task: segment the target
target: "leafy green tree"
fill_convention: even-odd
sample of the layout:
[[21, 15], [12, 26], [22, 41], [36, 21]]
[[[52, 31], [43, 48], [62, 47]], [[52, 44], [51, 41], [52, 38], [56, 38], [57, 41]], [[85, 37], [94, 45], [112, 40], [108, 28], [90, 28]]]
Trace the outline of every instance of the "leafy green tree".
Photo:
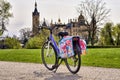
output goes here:
[[100, 37], [100, 41], [101, 45], [114, 45], [114, 41], [112, 35], [112, 30], [113, 24], [111, 23], [106, 23], [104, 27], [104, 28], [101, 29]]
[[11, 17], [12, 17], [12, 13], [10, 12], [11, 6], [11, 4], [5, 0], [0, 0], [0, 35], [2, 35], [2, 33], [6, 30], [6, 26], [4, 25], [8, 24], [10, 16]]
[[118, 24], [114, 27], [113, 28], [113, 35], [115, 40], [115, 44], [118, 45], [120, 45], [120, 24]]
[[6, 48], [13, 49], [17, 49], [21, 48], [20, 43], [17, 39], [8, 37], [8, 38], [5, 39], [4, 44], [8, 47]]
[[105, 30], [106, 29], [102, 28], [100, 33], [100, 37], [99, 44], [101, 45], [105, 45]]

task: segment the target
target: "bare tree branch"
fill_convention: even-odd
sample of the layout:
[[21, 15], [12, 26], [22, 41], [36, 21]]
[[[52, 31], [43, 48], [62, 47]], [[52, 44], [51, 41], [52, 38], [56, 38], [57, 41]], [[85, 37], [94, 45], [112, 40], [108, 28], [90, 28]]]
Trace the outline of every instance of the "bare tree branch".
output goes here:
[[85, 1], [81, 1], [81, 5], [80, 3], [77, 10], [79, 14], [82, 9], [83, 13], [85, 16], [86, 21], [87, 25], [90, 25], [88, 27], [89, 37], [91, 40], [91, 44], [94, 45], [94, 39], [96, 35], [100, 25], [104, 23], [108, 16], [110, 12], [110, 11], [111, 10], [106, 8], [106, 4], [107, 3], [103, 2], [103, 0], [83, 0]]

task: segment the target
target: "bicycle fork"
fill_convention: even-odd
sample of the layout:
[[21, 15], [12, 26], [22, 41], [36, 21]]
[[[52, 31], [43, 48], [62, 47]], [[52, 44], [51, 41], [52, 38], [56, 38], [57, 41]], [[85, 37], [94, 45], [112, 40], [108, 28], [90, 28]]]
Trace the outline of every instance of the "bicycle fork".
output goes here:
[[52, 41], [48, 41], [47, 50], [46, 56], [48, 56], [46, 57], [50, 56], [49, 52], [50, 42]]
[[[62, 63], [63, 59], [61, 59], [61, 61], [60, 61], [60, 58], [57, 58], [57, 61], [56, 64], [52, 66], [54, 68], [54, 71], [53, 72], [55, 73], [60, 65]], [[50, 43], [51, 43], [51, 41], [48, 41], [48, 44], [47, 44], [47, 52], [46, 52], [46, 55], [48, 57], [51, 56], [49, 50], [50, 50]], [[60, 62], [59, 61], [60, 61]]]

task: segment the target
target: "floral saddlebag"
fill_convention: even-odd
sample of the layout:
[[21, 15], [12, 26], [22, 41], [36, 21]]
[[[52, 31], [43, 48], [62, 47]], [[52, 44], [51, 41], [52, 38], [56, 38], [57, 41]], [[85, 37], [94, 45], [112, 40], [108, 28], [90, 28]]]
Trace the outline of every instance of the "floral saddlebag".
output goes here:
[[59, 49], [60, 51], [59, 56], [62, 58], [66, 58], [70, 57], [74, 55], [73, 44], [72, 40], [72, 36], [66, 36], [62, 38], [59, 42]]

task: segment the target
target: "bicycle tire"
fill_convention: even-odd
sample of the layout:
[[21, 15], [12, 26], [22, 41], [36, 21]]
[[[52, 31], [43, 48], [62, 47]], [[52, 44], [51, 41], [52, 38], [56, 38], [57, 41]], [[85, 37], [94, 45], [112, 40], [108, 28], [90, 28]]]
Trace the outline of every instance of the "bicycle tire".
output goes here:
[[[80, 50], [76, 49], [75, 54], [74, 56], [70, 58], [66, 58], [65, 61], [65, 63], [68, 69], [71, 73], [75, 74], [79, 71], [81, 64], [81, 59]], [[75, 57], [77, 58], [77, 63], [79, 64], [77, 64], [75, 69], [71, 69], [74, 67], [75, 62], [72, 58], [76, 58]], [[73, 60], [74, 64], [72, 64], [72, 62]], [[71, 61], [70, 63], [67, 61]], [[78, 47], [78, 45], [75, 46]]]
[[[51, 42], [49, 46], [51, 47], [48, 49], [53, 50], [53, 51], [52, 55], [49, 50], [49, 56], [45, 55], [48, 54], [44, 51], [46, 51], [46, 48], [48, 44], [48, 42], [47, 42], [43, 44], [42, 51], [41, 53], [42, 61], [45, 67], [49, 70], [52, 70], [56, 68], [54, 67], [57, 63], [57, 53], [53, 45], [52, 44]], [[45, 59], [48, 58], [50, 59], [47, 60]], [[50, 54], [51, 54], [51, 55], [50, 56]], [[49, 58], [49, 57], [50, 57], [51, 58]], [[52, 60], [52, 61], [51, 62], [51, 60]]]

